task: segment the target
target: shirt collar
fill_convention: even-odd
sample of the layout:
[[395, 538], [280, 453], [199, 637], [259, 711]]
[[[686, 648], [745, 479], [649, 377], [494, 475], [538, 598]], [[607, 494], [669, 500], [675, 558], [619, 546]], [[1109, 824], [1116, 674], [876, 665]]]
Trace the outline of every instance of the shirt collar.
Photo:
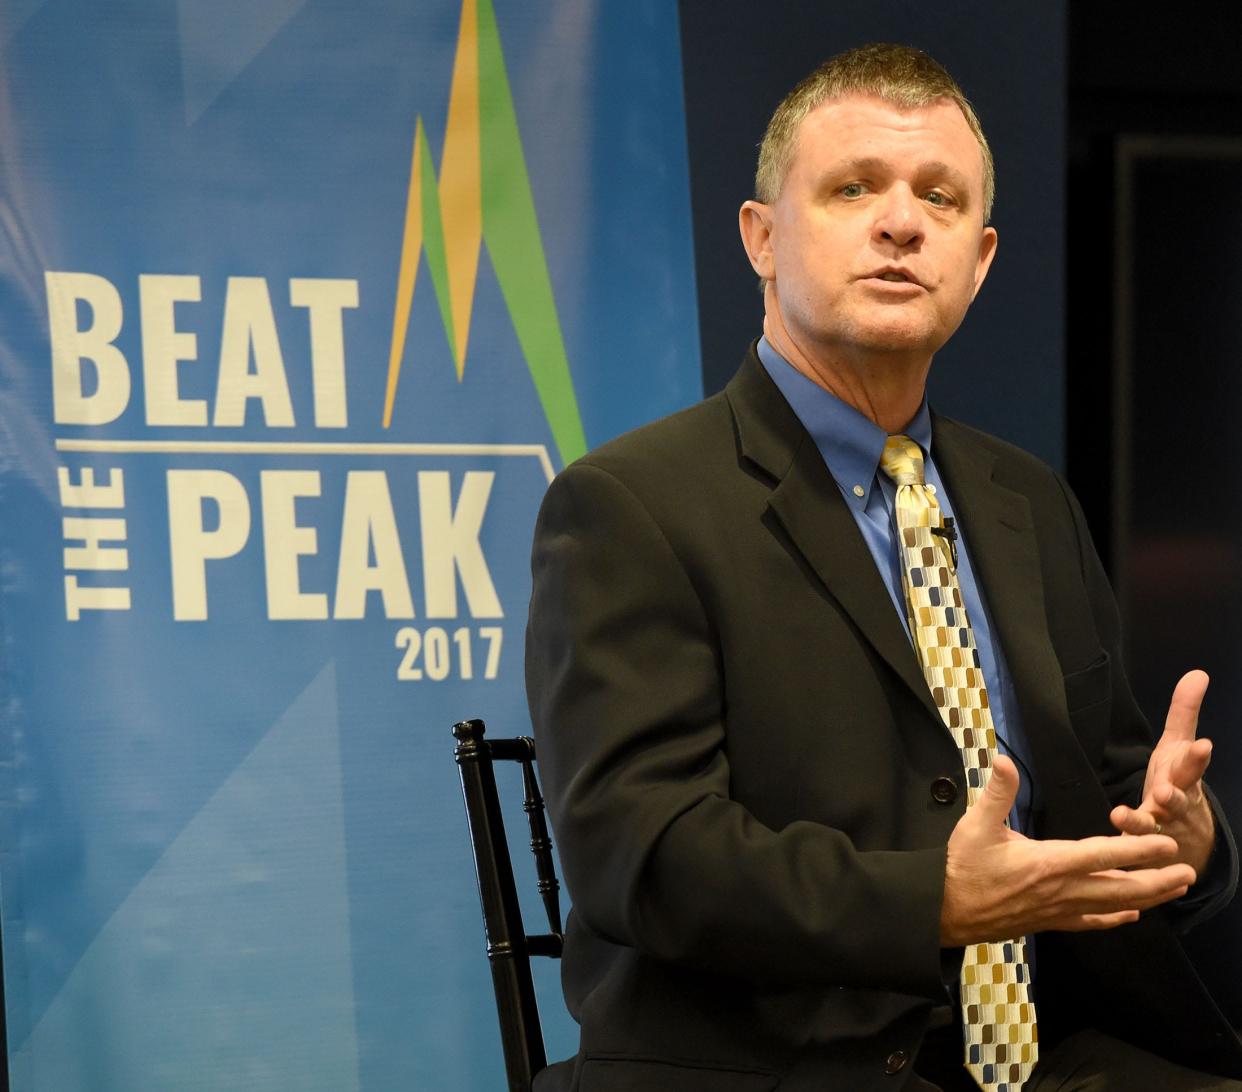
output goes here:
[[[888, 434], [866, 416], [799, 372], [772, 347], [764, 336], [758, 342], [758, 355], [766, 370], [816, 444], [829, 470], [852, 509], [865, 509], [873, 487]], [[925, 396], [917, 412], [902, 432], [918, 443], [926, 455], [930, 456], [932, 426]]]

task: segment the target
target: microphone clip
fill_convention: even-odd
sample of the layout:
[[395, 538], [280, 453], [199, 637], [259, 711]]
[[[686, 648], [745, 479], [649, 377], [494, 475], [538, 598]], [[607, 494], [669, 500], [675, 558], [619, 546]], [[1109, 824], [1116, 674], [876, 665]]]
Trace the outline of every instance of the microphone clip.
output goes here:
[[934, 527], [930, 529], [932, 534], [940, 538], [947, 548], [952, 570], [956, 573], [958, 561], [956, 542], [958, 537], [953, 517], [944, 517], [943, 527]]

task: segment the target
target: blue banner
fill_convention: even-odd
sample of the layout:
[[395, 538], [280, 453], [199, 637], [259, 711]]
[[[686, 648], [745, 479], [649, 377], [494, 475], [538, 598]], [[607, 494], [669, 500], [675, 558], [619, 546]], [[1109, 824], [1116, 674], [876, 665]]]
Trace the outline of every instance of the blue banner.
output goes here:
[[[490, 981], [449, 728], [462, 717], [483, 716], [496, 736], [528, 732], [521, 659], [533, 520], [550, 475], [592, 444], [696, 400], [701, 391], [676, 6], [667, 3], [492, 0], [14, 0], [0, 13], [0, 294], [0, 656], [0, 892], [10, 1070], [21, 1092], [199, 1089], [494, 1089], [503, 1083]], [[574, 1049], [553, 965], [539, 972], [551, 1056]]]

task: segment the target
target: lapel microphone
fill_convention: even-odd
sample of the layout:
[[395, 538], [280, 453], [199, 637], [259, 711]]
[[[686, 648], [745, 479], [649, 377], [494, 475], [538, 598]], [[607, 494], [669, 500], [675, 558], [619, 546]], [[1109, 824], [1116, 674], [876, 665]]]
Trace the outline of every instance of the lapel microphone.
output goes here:
[[946, 542], [953, 571], [957, 570], [957, 534], [953, 517], [945, 517], [943, 527], [930, 529], [932, 534], [939, 537]]

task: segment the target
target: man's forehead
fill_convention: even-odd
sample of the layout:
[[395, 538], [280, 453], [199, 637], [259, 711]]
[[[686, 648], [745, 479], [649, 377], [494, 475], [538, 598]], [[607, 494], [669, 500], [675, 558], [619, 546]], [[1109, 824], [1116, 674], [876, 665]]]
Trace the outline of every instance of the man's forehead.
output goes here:
[[795, 140], [793, 162], [814, 168], [834, 160], [850, 160], [908, 148], [925, 151], [935, 148], [934, 160], [957, 162], [962, 169], [983, 171], [982, 149], [959, 105], [950, 98], [939, 98], [921, 106], [905, 107], [875, 95], [855, 93], [826, 100], [810, 111], [800, 124]]
[[925, 104], [907, 107], [873, 94], [853, 93], [826, 100], [809, 111], [799, 127], [798, 140], [831, 138], [835, 134], [839, 139], [854, 132], [885, 131], [895, 134], [931, 131], [950, 139], [957, 138], [968, 144], [977, 142], [960, 107], [950, 97], [938, 98]]

